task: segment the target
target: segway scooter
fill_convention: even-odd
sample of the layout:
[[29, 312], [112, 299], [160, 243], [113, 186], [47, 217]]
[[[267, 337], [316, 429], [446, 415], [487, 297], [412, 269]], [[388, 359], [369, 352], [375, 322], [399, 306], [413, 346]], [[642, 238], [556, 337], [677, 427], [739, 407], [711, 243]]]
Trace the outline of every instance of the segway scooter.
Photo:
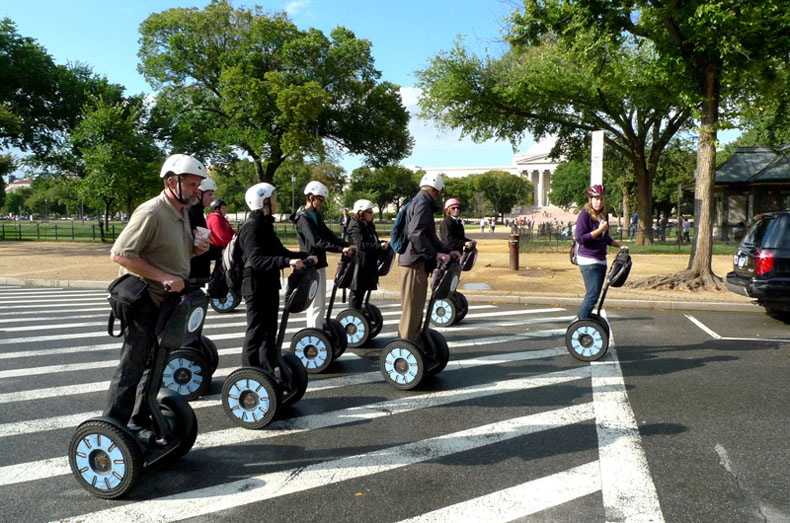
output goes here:
[[348, 345], [346, 331], [339, 321], [331, 317], [332, 309], [338, 288], [346, 288], [350, 285], [353, 275], [356, 257], [342, 254], [336, 270], [336, 274], [324, 324], [322, 329], [309, 328], [301, 329], [291, 338], [290, 351], [299, 358], [309, 374], [320, 373], [327, 369], [332, 362], [344, 353]]
[[609, 287], [620, 287], [625, 283], [630, 272], [632, 263], [630, 255], [626, 249], [621, 249], [617, 254], [610, 268], [597, 308], [597, 312], [591, 314], [590, 318], [578, 319], [571, 323], [566, 332], [565, 339], [566, 348], [573, 357], [581, 361], [595, 361], [601, 359], [605, 354], [609, 347], [610, 329], [609, 324], [600, 314]]
[[[469, 307], [467, 299], [461, 292], [456, 290], [449, 295], [447, 299], [437, 299], [431, 311], [431, 323], [437, 326], [445, 327], [453, 325], [461, 321], [468, 314]], [[476, 247], [469, 248], [465, 247], [460, 261], [461, 271], [469, 271], [474, 267], [478, 253]]]
[[194, 279], [195, 285], [188, 288], [182, 300], [182, 306], [190, 310], [189, 316], [190, 320], [180, 348], [170, 352], [162, 379], [163, 386], [181, 395], [186, 399], [190, 401], [203, 395], [210, 385], [219, 360], [217, 348], [213, 341], [201, 334], [204, 323], [209, 301], [207, 296], [200, 287], [208, 279]]
[[[367, 290], [363, 302], [362, 309], [348, 308], [340, 312], [336, 318], [344, 329], [347, 339], [348, 346], [356, 348], [361, 346], [378, 335], [383, 327], [383, 317], [377, 306], [370, 304], [371, 290]], [[377, 273], [379, 277], [385, 276], [389, 273], [394, 262], [395, 251], [388, 245], [377, 261]]]
[[110, 417], [94, 417], [80, 424], [71, 439], [68, 457], [71, 470], [80, 485], [95, 496], [106, 499], [115, 499], [123, 496], [131, 490], [143, 472], [157, 464], [171, 464], [187, 454], [194, 444], [198, 430], [196, 417], [188, 402], [180, 395], [166, 388], [160, 388], [169, 352], [179, 348], [190, 329], [200, 323], [203, 310], [192, 305], [190, 295], [200, 284], [187, 279], [184, 294], [155, 342], [149, 377], [145, 386], [144, 393], [150, 415], [150, 427], [127, 426]]
[[461, 269], [457, 259], [452, 258], [447, 262], [442, 264], [434, 270], [431, 278], [432, 294], [424, 314], [423, 328], [418, 333], [420, 345], [402, 338], [397, 338], [386, 345], [380, 356], [380, 369], [387, 383], [399, 390], [409, 390], [418, 386], [425, 377], [437, 374], [443, 370], [449, 360], [449, 348], [443, 335], [437, 331], [429, 328], [430, 314], [436, 300], [447, 298], [457, 287]]
[[276, 340], [277, 367], [274, 373], [269, 373], [258, 367], [243, 367], [232, 372], [226, 379], [221, 392], [223, 408], [231, 420], [238, 426], [249, 429], [261, 429], [272, 421], [280, 409], [292, 405], [301, 399], [307, 389], [308, 379], [307, 371], [298, 357], [290, 353], [283, 354], [282, 347], [288, 320], [290, 314], [304, 311], [312, 302], [317, 292], [319, 275], [311, 262], [305, 261], [305, 268], [293, 271], [288, 280], [285, 296], [283, 313]]
[[209, 303], [214, 311], [218, 313], [229, 313], [234, 311], [238, 307], [241, 302], [241, 297], [237, 292], [232, 289], [229, 289], [226, 295], [220, 298], [212, 298]]

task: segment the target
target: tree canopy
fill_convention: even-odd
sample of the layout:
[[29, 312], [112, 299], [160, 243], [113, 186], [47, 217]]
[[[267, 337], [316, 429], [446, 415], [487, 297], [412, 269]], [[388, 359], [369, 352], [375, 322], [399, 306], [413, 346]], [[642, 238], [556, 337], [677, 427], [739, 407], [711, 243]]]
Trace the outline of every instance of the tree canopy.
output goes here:
[[156, 113], [159, 120], [169, 122], [159, 137], [180, 150], [189, 151], [191, 147], [212, 145], [216, 155], [236, 147], [253, 161], [259, 181], [273, 182], [275, 172], [286, 159], [307, 157], [321, 160], [339, 151], [363, 155], [370, 165], [378, 166], [397, 161], [409, 154], [413, 144], [407, 128], [409, 118], [396, 85], [379, 80], [380, 72], [375, 69], [369, 41], [356, 38], [352, 32], [342, 27], [335, 28], [328, 37], [317, 29], [299, 30], [284, 14], [264, 15], [259, 8], [250, 9], [234, 8], [226, 0], [213, 0], [205, 9], [179, 8], [153, 14], [141, 24], [140, 71], [158, 92]]

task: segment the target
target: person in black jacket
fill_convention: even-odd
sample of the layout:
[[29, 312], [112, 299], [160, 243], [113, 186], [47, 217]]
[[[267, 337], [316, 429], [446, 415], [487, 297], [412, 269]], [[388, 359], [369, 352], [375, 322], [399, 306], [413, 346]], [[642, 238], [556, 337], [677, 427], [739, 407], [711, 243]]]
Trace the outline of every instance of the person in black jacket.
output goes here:
[[373, 222], [373, 202], [363, 199], [355, 202], [353, 209], [354, 214], [350, 221], [348, 228], [349, 239], [357, 251], [357, 268], [355, 276], [352, 281], [349, 304], [351, 308], [361, 310], [366, 291], [377, 289], [378, 279], [378, 258], [387, 247], [387, 242], [380, 241]]
[[316, 256], [317, 260], [316, 268], [319, 275], [319, 283], [316, 295], [311, 305], [306, 309], [306, 327], [311, 328], [322, 329], [324, 324], [326, 293], [326, 252], [353, 252], [353, 247], [349, 247], [349, 243], [337, 237], [326, 225], [319, 211], [329, 194], [327, 187], [320, 182], [312, 181], [305, 186], [306, 203], [290, 216], [291, 220], [295, 224], [301, 250]]
[[402, 313], [398, 329], [399, 337], [418, 343], [418, 333], [427, 296], [428, 276], [437, 265], [437, 261], [443, 263], [449, 261], [450, 255], [461, 256], [437, 237], [435, 228], [434, 215], [438, 210], [436, 200], [445, 186], [442, 174], [427, 174], [422, 177], [420, 185], [421, 190], [411, 201], [406, 211], [408, 244], [404, 253], [399, 256], [398, 264], [401, 268], [401, 297]]
[[[207, 223], [204, 213], [205, 207], [209, 206], [213, 199], [217, 186], [216, 182], [210, 178], [206, 177], [202, 181], [200, 185], [200, 199], [196, 204], [189, 206], [187, 211], [189, 218], [190, 226], [194, 232], [198, 226], [207, 229]], [[208, 251], [201, 255], [193, 257], [190, 262], [190, 278], [208, 278], [211, 274], [211, 261], [218, 259], [222, 251], [212, 244]]]
[[444, 207], [446, 215], [440, 225], [440, 237], [442, 241], [456, 251], [462, 251], [464, 247], [472, 248], [476, 245], [475, 241], [465, 237], [465, 232], [463, 220], [459, 218], [460, 210], [460, 201], [455, 198], [450, 198], [445, 203]]
[[244, 275], [241, 291], [246, 303], [247, 327], [242, 354], [242, 365], [259, 367], [266, 372], [273, 372], [276, 365], [276, 346], [277, 315], [279, 306], [280, 270], [290, 266], [296, 270], [303, 266], [302, 260], [308, 257], [307, 252], [294, 252], [285, 248], [275, 233], [273, 225], [277, 206], [275, 187], [267, 183], [259, 183], [246, 190], [245, 199], [251, 211], [247, 221], [241, 227], [238, 240], [243, 253], [244, 265]]

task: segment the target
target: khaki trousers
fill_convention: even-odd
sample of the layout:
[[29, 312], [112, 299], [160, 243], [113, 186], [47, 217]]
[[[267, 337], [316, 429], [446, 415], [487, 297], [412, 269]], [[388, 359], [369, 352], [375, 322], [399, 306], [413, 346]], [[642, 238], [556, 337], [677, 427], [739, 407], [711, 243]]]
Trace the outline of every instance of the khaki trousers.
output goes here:
[[428, 276], [425, 270], [424, 262], [421, 261], [410, 267], [400, 266], [401, 282], [401, 296], [402, 314], [398, 329], [399, 337], [418, 343], [417, 333], [421, 327], [426, 299], [428, 283]]

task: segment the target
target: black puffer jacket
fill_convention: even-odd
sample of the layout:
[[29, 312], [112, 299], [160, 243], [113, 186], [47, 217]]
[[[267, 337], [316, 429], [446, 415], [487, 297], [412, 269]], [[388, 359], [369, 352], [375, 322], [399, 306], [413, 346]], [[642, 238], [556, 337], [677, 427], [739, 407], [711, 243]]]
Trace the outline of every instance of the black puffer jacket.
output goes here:
[[303, 205], [294, 213], [290, 217], [291, 221], [295, 224], [301, 250], [317, 257], [318, 261], [316, 265], [316, 269], [327, 267], [326, 255], [326, 251], [340, 253], [344, 247], [349, 247], [349, 243], [338, 238], [326, 225], [320, 212], [316, 213], [317, 222], [312, 219]]
[[358, 267], [350, 288], [355, 291], [376, 290], [378, 282], [378, 272], [377, 261], [383, 250], [373, 222], [366, 222], [355, 217], [351, 219], [347, 229], [350, 242], [357, 248]]
[[454, 250], [461, 252], [465, 244], [471, 240], [465, 237], [465, 231], [463, 223], [463, 220], [447, 215], [441, 223], [440, 226], [440, 236], [442, 241]]
[[249, 295], [259, 288], [269, 287], [280, 289], [280, 270], [289, 266], [289, 260], [293, 258], [305, 259], [309, 254], [302, 252], [293, 252], [284, 247], [274, 230], [273, 224], [274, 220], [272, 216], [264, 216], [261, 210], [251, 212], [248, 219], [241, 228], [238, 240], [242, 249], [244, 261], [244, 279], [242, 285], [242, 295]]

